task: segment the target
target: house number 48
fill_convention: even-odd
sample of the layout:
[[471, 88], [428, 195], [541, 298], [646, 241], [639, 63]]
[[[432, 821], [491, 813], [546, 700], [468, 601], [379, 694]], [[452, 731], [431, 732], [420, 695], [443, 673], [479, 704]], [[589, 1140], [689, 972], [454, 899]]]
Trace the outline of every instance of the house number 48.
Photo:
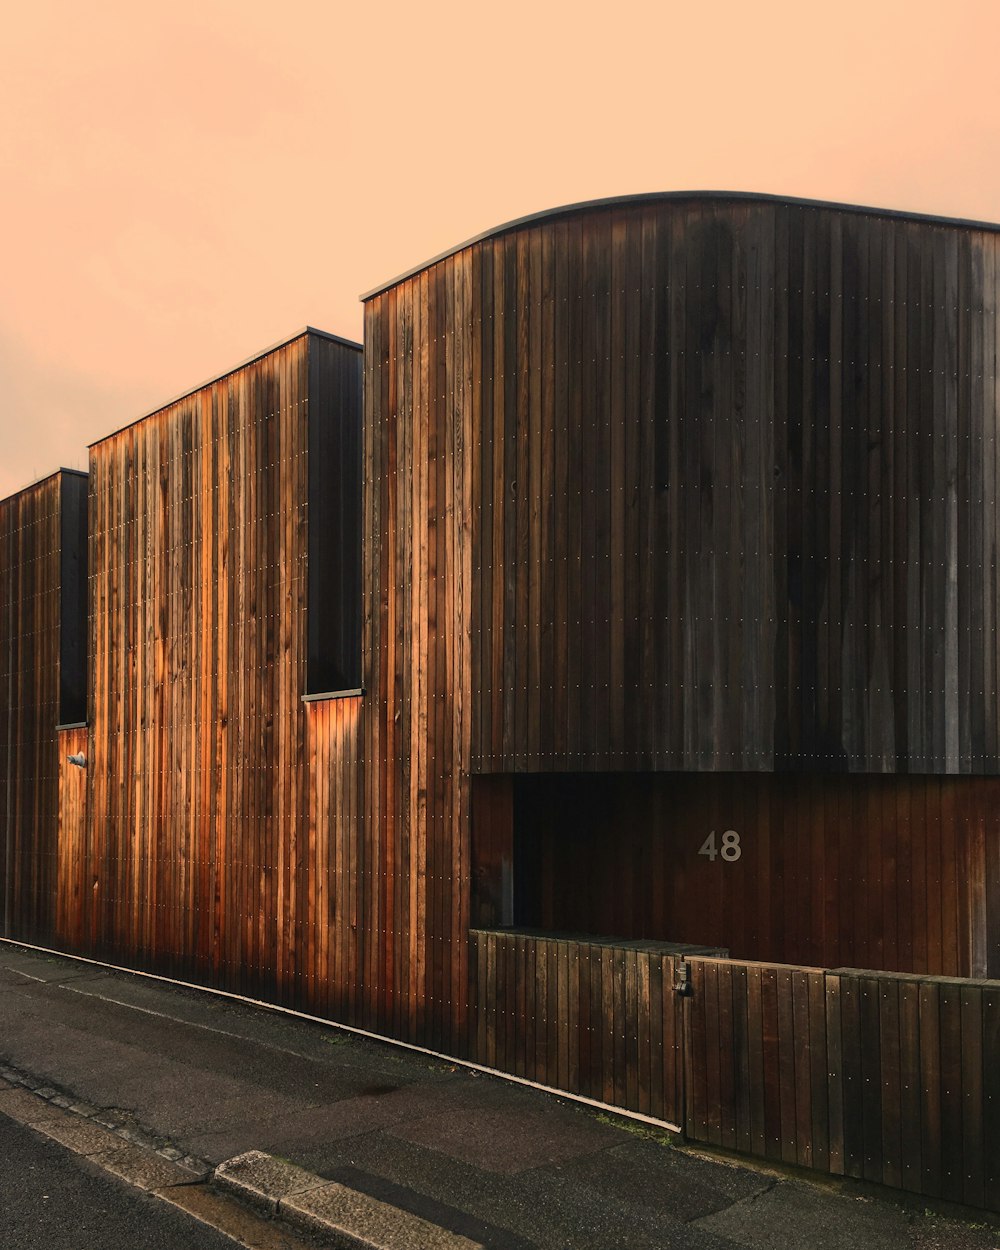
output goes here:
[[698, 854], [705, 856], [714, 863], [719, 853], [726, 862], [734, 862], [740, 859], [742, 853], [739, 833], [733, 830], [727, 830], [722, 834], [721, 845], [717, 843], [716, 832], [712, 831], [701, 846]]

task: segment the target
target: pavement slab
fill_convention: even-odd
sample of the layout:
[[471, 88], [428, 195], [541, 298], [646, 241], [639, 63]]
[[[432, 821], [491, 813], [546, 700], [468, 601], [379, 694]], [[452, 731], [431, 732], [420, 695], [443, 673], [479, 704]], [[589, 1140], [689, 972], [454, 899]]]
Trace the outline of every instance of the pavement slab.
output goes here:
[[386, 1095], [366, 1095], [272, 1115], [263, 1122], [248, 1123], [245, 1119], [190, 1136], [191, 1147], [204, 1157], [217, 1162], [248, 1150], [256, 1148], [284, 1155], [292, 1148], [300, 1150], [315, 1145], [324, 1148], [339, 1140], [422, 1119], [432, 1112], [454, 1104], [451, 1088], [442, 1083], [432, 1087], [406, 1086]]
[[187, 1185], [202, 1179], [204, 1174], [193, 1171], [177, 1163], [160, 1158], [137, 1146], [126, 1145], [121, 1147], [98, 1153], [90, 1157], [98, 1166], [138, 1188], [151, 1191], [176, 1185]]
[[511, 1174], [603, 1150], [628, 1140], [627, 1134], [619, 1129], [580, 1116], [570, 1117], [547, 1115], [547, 1110], [515, 1108], [506, 1110], [487, 1109], [447, 1111], [393, 1127], [390, 1132], [415, 1144], [436, 1150], [489, 1172]]
[[574, 1250], [578, 1248], [648, 1250], [654, 1247], [686, 1247], [716, 1250], [733, 1245], [727, 1239], [689, 1227], [683, 1205], [670, 1212], [604, 1194], [560, 1165], [513, 1174], [490, 1174], [466, 1161], [415, 1145], [389, 1133], [374, 1133], [338, 1143], [336, 1156], [328, 1151], [296, 1156], [298, 1162], [313, 1170], [481, 1240], [493, 1250]]
[[675, 1217], [680, 1211], [689, 1222], [763, 1193], [774, 1184], [774, 1179], [749, 1167], [699, 1158], [667, 1146], [652, 1152], [645, 1141], [633, 1139], [597, 1154], [583, 1155], [563, 1163], [561, 1172], [615, 1203], [631, 1203]]
[[331, 1183], [281, 1199], [280, 1208], [282, 1214], [307, 1227], [330, 1233], [361, 1250], [454, 1250], [485, 1250], [482, 1244], [400, 1209], [338, 1184]]
[[22, 1089], [7, 1089], [0, 1092], [0, 1112], [7, 1114], [23, 1123], [33, 1125], [48, 1120], [58, 1120], [66, 1114], [64, 1110], [45, 1101], [32, 1092]]
[[863, 1196], [835, 1195], [813, 1186], [793, 1179], [774, 1184], [767, 1191], [695, 1221], [696, 1228], [718, 1234], [754, 1250], [786, 1250], [797, 1245], [814, 1250], [888, 1250], [931, 1250], [994, 1250], [1000, 1243], [997, 1230], [970, 1227], [960, 1222], [930, 1218], [895, 1204]]
[[35, 1127], [40, 1132], [79, 1154], [88, 1155], [120, 1149], [123, 1141], [113, 1132], [76, 1115], [69, 1114], [57, 1119], [36, 1123]]

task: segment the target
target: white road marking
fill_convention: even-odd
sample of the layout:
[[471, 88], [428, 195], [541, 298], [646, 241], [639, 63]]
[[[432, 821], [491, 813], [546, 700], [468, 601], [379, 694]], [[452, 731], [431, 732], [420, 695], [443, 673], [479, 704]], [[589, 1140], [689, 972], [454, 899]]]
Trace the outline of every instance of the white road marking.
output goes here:
[[3, 968], [4, 970], [26, 978], [27, 979], [43, 984], [51, 984], [43, 978], [37, 977], [26, 973], [19, 969], [13, 968], [5, 965]]
[[83, 996], [99, 999], [108, 1003], [155, 1017], [166, 1019], [186, 1026], [200, 1029], [306, 1060], [314, 1059], [314, 1057], [269, 1042], [248, 1038], [243, 1035], [171, 1015], [112, 998], [102, 994], [86, 991], [69, 984], [59, 984], [57, 987]]

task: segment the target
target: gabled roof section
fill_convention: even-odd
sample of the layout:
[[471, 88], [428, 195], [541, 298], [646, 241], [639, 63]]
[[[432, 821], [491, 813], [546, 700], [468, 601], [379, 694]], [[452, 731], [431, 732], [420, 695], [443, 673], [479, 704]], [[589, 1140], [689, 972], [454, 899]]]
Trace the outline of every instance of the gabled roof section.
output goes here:
[[353, 341], [310, 326], [305, 326], [289, 336], [269, 346], [216, 375], [209, 378], [173, 397], [135, 419], [119, 427], [97, 440], [89, 444], [87, 448], [93, 448], [199, 392], [207, 387], [225, 379], [252, 364], [304, 337], [310, 336], [327, 340], [358, 351], [362, 351], [362, 345]]
[[31, 482], [8, 495], [0, 499], [0, 504], [6, 503], [55, 479], [62, 476], [73, 476], [87, 479], [89, 475], [86, 471], [61, 467]]

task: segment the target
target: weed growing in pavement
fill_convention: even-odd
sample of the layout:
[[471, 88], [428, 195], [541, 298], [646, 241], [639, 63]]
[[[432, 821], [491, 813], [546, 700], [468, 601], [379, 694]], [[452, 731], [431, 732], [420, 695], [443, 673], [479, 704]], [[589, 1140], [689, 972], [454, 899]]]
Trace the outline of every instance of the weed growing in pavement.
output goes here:
[[594, 1117], [597, 1122], [617, 1128], [643, 1140], [647, 1140], [664, 1147], [669, 1147], [673, 1145], [673, 1137], [668, 1131], [657, 1129], [626, 1118], [619, 1118], [601, 1113], [597, 1113]]
[[995, 1231], [996, 1226], [986, 1222], [976, 1222], [969, 1220], [960, 1220], [950, 1216], [946, 1216], [925, 1207], [923, 1214], [924, 1218], [946, 1223], [954, 1224], [963, 1228], [984, 1231]]

